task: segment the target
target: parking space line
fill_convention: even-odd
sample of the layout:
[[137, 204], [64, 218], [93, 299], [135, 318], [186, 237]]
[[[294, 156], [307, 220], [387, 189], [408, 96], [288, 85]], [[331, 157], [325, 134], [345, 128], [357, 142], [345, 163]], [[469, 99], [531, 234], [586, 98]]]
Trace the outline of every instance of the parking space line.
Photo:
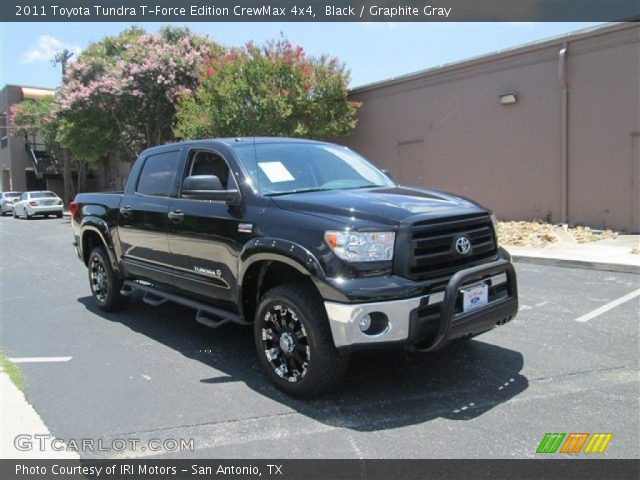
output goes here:
[[580, 322], [586, 322], [616, 307], [636, 297], [640, 296], [640, 289], [636, 289], [638, 290], [633, 291], [594, 310], [575, 319], [575, 321]]
[[13, 363], [38, 363], [59, 362], [66, 362], [70, 361], [73, 357], [15, 357], [13, 358], [8, 358], [9, 361]]

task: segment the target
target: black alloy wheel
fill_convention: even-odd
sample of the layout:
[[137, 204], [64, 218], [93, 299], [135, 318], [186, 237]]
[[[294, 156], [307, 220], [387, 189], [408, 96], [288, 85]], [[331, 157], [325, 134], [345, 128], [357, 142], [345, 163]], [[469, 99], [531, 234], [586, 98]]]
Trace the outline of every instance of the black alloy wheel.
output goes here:
[[278, 285], [266, 291], [261, 297], [254, 321], [254, 339], [259, 361], [268, 377], [281, 390], [290, 395], [298, 397], [307, 397], [327, 392], [337, 386], [346, 373], [349, 357], [347, 353], [339, 351], [335, 346], [325, 308], [322, 299], [314, 286], [300, 282]]
[[311, 354], [308, 336], [305, 328], [294, 311], [282, 304], [274, 304], [265, 315], [262, 331], [262, 342], [265, 356], [277, 375], [290, 382], [296, 382], [304, 378], [307, 372]]

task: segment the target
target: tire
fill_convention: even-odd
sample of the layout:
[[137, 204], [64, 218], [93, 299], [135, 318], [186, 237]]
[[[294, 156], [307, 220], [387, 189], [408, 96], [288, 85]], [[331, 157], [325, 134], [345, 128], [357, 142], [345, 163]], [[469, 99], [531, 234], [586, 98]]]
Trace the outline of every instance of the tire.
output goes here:
[[13, 218], [15, 219], [19, 218], [18, 217], [17, 213], [14, 208], [13, 213]]
[[23, 208], [23, 213], [22, 218], [25, 220], [30, 220], [31, 218], [31, 217], [28, 213], [26, 208]]
[[88, 260], [88, 272], [90, 288], [95, 302], [100, 309], [107, 312], [116, 311], [125, 308], [129, 303], [131, 297], [121, 295], [122, 281], [117, 275], [112, 266], [109, 258], [103, 247], [99, 246], [93, 249]]
[[316, 395], [329, 391], [338, 385], [342, 379], [348, 366], [348, 355], [340, 352], [335, 348], [324, 306], [319, 296], [311, 286], [291, 283], [275, 287], [265, 293], [260, 302], [254, 323], [254, 339], [259, 361], [267, 375], [278, 388], [291, 396], [300, 397]]
[[59, 219], [63, 218], [63, 214], [64, 213], [60, 212], [56, 214], [56, 217]]

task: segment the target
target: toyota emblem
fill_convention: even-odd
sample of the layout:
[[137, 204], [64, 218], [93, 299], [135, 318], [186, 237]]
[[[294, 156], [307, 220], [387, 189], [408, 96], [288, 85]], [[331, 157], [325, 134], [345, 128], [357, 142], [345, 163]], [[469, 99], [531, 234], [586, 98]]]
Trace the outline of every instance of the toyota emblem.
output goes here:
[[455, 248], [458, 253], [462, 255], [465, 255], [469, 253], [471, 249], [471, 244], [469, 239], [465, 236], [461, 236], [456, 239], [455, 244]]

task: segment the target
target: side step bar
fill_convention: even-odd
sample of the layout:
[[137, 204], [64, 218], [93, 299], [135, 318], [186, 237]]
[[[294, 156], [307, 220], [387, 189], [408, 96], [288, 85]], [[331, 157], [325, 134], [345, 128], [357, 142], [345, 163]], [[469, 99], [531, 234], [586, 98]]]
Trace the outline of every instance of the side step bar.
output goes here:
[[166, 297], [159, 296], [154, 293], [149, 292], [145, 292], [143, 299], [143, 302], [155, 307], [163, 304], [168, 302], [169, 301]]
[[196, 321], [204, 325], [212, 328], [216, 328], [229, 322], [232, 322], [243, 325], [249, 325], [236, 313], [220, 307], [210, 305], [178, 294], [166, 292], [151, 285], [144, 284], [130, 280], [125, 280], [123, 284], [124, 289], [139, 290], [145, 292], [143, 300], [144, 302], [154, 306], [160, 305], [169, 301], [183, 305], [197, 310]]

